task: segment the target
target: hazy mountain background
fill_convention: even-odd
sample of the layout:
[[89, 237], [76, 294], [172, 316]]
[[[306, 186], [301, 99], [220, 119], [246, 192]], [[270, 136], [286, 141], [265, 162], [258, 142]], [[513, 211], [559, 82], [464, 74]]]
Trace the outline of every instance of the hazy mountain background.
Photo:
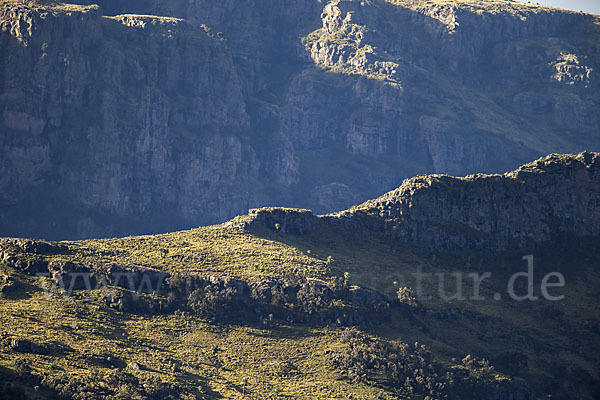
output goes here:
[[504, 172], [544, 154], [599, 149], [600, 125], [598, 80], [600, 28], [598, 16], [509, 1], [322, 1], [316, 0], [220, 1], [98, 1], [98, 5], [6, 0], [0, 6], [0, 235], [45, 237], [53, 239], [95, 237], [157, 232], [222, 222], [255, 206], [276, 205], [305, 207], [321, 213], [344, 209], [399, 186], [405, 178], [422, 173]]

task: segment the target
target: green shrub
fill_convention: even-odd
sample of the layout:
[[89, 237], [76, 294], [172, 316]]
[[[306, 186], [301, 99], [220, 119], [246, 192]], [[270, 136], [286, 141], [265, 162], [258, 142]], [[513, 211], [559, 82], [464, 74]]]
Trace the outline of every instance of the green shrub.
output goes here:
[[222, 288], [217, 285], [208, 285], [204, 287], [195, 290], [188, 296], [188, 306], [199, 316], [209, 319], [214, 318], [222, 314], [225, 309], [229, 306], [234, 296], [237, 292], [235, 288], [230, 287], [226, 288]]
[[303, 310], [310, 315], [319, 312], [321, 312], [329, 308], [333, 305], [334, 297], [333, 293], [327, 285], [317, 281], [308, 281], [303, 284], [298, 292], [297, 297], [298, 304], [301, 308]]
[[406, 287], [400, 287], [397, 291], [397, 297], [401, 304], [403, 304], [412, 308], [419, 308], [420, 306], [419, 302], [418, 302], [413, 289]]
[[416, 395], [433, 398], [442, 398], [447, 382], [447, 378], [439, 374], [433, 363], [432, 353], [424, 346], [417, 343], [411, 345], [397, 341], [384, 341], [371, 338], [353, 329], [345, 331], [342, 335], [341, 342], [347, 346], [342, 352], [334, 357], [334, 365], [353, 382], [369, 382], [383, 376], [386, 380], [385, 385], [395, 389], [408, 396]]

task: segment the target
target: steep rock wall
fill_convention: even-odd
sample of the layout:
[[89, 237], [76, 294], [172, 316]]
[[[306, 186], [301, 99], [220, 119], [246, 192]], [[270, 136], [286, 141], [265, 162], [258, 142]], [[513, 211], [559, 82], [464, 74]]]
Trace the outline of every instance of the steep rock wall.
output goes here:
[[460, 178], [444, 175], [424, 175], [405, 180], [400, 187], [377, 198], [342, 212], [319, 216], [309, 214], [306, 210], [268, 209], [253, 210], [248, 217], [232, 221], [228, 225], [249, 229], [260, 226], [278, 230], [285, 226], [283, 233], [308, 234], [318, 226], [379, 232], [406, 243], [427, 248], [454, 250], [458, 249], [499, 250], [524, 248], [531, 244], [545, 242], [565, 234], [579, 236], [600, 236], [600, 153], [583, 152], [577, 155], [550, 155], [501, 175], [476, 174]]
[[[108, 235], [120, 230], [115, 221], [102, 221], [102, 215], [128, 218], [135, 224], [150, 214], [154, 219], [146, 229], [172, 229], [187, 221], [225, 218], [242, 206], [251, 205], [243, 192], [234, 187], [239, 180], [258, 175], [260, 163], [252, 149], [239, 134], [249, 123], [240, 82], [227, 49], [216, 36], [173, 18], [123, 16], [104, 18], [96, 7], [68, 10], [57, 8], [42, 12], [26, 7], [19, 9], [4, 7], [2, 11], [2, 67], [2, 138], [1, 147], [2, 192], [0, 199], [3, 205], [3, 230], [10, 226], [16, 233], [28, 226], [48, 231], [59, 217], [69, 221], [60, 233], [67, 236]], [[41, 199], [46, 207], [44, 216], [35, 211]], [[156, 221], [157, 214], [175, 221]]]
[[[481, 2], [334, 1], [327, 3], [316, 0], [243, 2], [183, 1], [98, 1], [99, 6], [27, 1], [6, 0], [1, 4], [0, 63], [0, 235], [64, 238], [149, 233], [223, 221], [253, 206], [280, 205], [311, 208], [318, 214], [343, 209], [398, 186], [407, 177], [425, 173], [461, 174], [506, 171], [543, 154], [597, 149], [600, 144], [596, 71], [600, 69], [596, 17], [519, 3]], [[143, 18], [129, 13], [165, 16]]]

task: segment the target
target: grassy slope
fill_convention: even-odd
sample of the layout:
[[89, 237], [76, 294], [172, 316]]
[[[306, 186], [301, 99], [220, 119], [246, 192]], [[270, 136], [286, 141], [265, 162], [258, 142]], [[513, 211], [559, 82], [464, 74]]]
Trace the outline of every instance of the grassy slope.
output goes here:
[[[165, 381], [176, 382], [192, 392], [218, 397], [217, 393], [227, 398], [244, 398], [241, 387], [244, 378], [248, 379], [245, 393], [252, 398], [262, 398], [266, 394], [271, 394], [275, 388], [294, 398], [310, 398], [316, 386], [326, 399], [332, 390], [340, 398], [347, 398], [347, 392], [373, 393], [373, 389], [346, 384], [338, 380], [323, 357], [314, 357], [333, 344], [337, 335], [331, 335], [328, 329], [296, 328], [283, 326], [272, 329], [261, 329], [243, 326], [214, 326], [185, 314], [151, 317], [123, 315], [116, 311], [78, 300], [47, 299], [31, 285], [25, 299], [3, 300], [1, 317], [3, 330], [8, 329], [10, 336], [25, 336], [38, 341], [59, 343], [65, 350], [49, 356], [17, 356], [27, 359], [37, 372], [64, 370], [76, 374], [86, 374], [92, 365], [102, 368], [121, 367], [134, 360], [144, 368], [137, 376], [158, 376]], [[284, 361], [291, 361], [302, 371], [302, 379], [277, 377]], [[15, 355], [3, 352], [0, 363], [8, 368], [14, 365]], [[214, 354], [215, 345], [221, 350]], [[175, 372], [171, 365], [178, 365]]]
[[[510, 365], [503, 365], [503, 354], [514, 349], [527, 357], [528, 367], [516, 373], [529, 381], [540, 396], [544, 390], [557, 392], [547, 385], [559, 378], [560, 391], [570, 391], [584, 384], [586, 373], [596, 380], [598, 344], [597, 335], [588, 328], [585, 321], [599, 322], [600, 316], [593, 300], [598, 294], [594, 284], [600, 280], [593, 248], [598, 244], [579, 241], [535, 249], [537, 272], [558, 270], [565, 274], [567, 284], [562, 293], [567, 299], [559, 303], [539, 302], [492, 301], [491, 294], [503, 291], [508, 273], [525, 270], [522, 254], [487, 255], [483, 254], [430, 254], [389, 242], [385, 238], [341, 231], [319, 230], [308, 236], [285, 235], [267, 230], [250, 234], [231, 229], [208, 227], [165, 235], [67, 243], [73, 254], [52, 257], [84, 262], [93, 261], [164, 270], [193, 270], [208, 275], [238, 276], [250, 280], [263, 276], [307, 275], [316, 278], [350, 272], [352, 282], [392, 294], [396, 283], [414, 286], [412, 275], [417, 265], [423, 265], [425, 271], [492, 271], [495, 278], [481, 288], [488, 300], [445, 303], [435, 299], [425, 303], [426, 308], [454, 310], [452, 319], [440, 319], [425, 313], [411, 315], [395, 310], [387, 323], [360, 328], [370, 334], [408, 342], [419, 341], [430, 346], [440, 361], [448, 363], [469, 353], [491, 359], [501, 372], [508, 372]], [[48, 299], [42, 290], [44, 281], [1, 267], [18, 281], [17, 289], [0, 300], [0, 335], [4, 338], [28, 338], [39, 343], [54, 343], [55, 351], [49, 355], [24, 355], [4, 348], [0, 353], [0, 366], [13, 370], [17, 359], [25, 359], [36, 373], [65, 371], [86, 375], [91, 366], [124, 368], [132, 360], [144, 367], [132, 373], [140, 377], [156, 376], [165, 381], [175, 382], [190, 391], [211, 397], [244, 398], [351, 398], [375, 399], [381, 390], [374, 385], [355, 384], [343, 379], [332, 366], [329, 350], [340, 346], [338, 340], [343, 328], [332, 326], [289, 325], [284, 321], [276, 321], [268, 326], [253, 324], [211, 324], [183, 311], [165, 315], [149, 316], [122, 313], [78, 292], [74, 298], [64, 298], [57, 294]], [[297, 373], [289, 377], [279, 376], [287, 360], [297, 368]], [[428, 289], [435, 287], [436, 282], [426, 281]], [[384, 392], [384, 398], [394, 398], [392, 393]], [[470, 288], [465, 280], [465, 293]]]

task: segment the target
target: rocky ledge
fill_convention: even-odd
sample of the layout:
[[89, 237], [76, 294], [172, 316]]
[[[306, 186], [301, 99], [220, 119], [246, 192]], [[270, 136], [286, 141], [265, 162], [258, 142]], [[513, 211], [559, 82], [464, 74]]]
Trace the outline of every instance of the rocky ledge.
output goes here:
[[565, 233], [580, 236], [600, 236], [600, 153], [583, 152], [577, 155], [564, 155], [552, 154], [507, 173], [490, 175], [477, 174], [464, 177], [454, 177], [446, 175], [424, 175], [405, 180], [400, 187], [366, 203], [337, 213], [317, 217], [307, 210], [268, 208], [253, 210], [243, 220], [243, 225], [229, 224], [247, 229], [263, 226], [286, 233], [299, 234], [311, 233], [316, 224], [344, 227], [348, 229], [365, 229], [384, 233], [404, 242], [424, 247], [443, 249], [463, 248], [497, 250], [524, 248], [530, 244], [544, 242]]
[[312, 232], [314, 225], [315, 216], [311, 210], [279, 207], [265, 207], [261, 208], [250, 209], [247, 216], [238, 217], [224, 224], [225, 227], [234, 227], [242, 229], [246, 229], [261, 225], [284, 233], [297, 234], [306, 234]]

